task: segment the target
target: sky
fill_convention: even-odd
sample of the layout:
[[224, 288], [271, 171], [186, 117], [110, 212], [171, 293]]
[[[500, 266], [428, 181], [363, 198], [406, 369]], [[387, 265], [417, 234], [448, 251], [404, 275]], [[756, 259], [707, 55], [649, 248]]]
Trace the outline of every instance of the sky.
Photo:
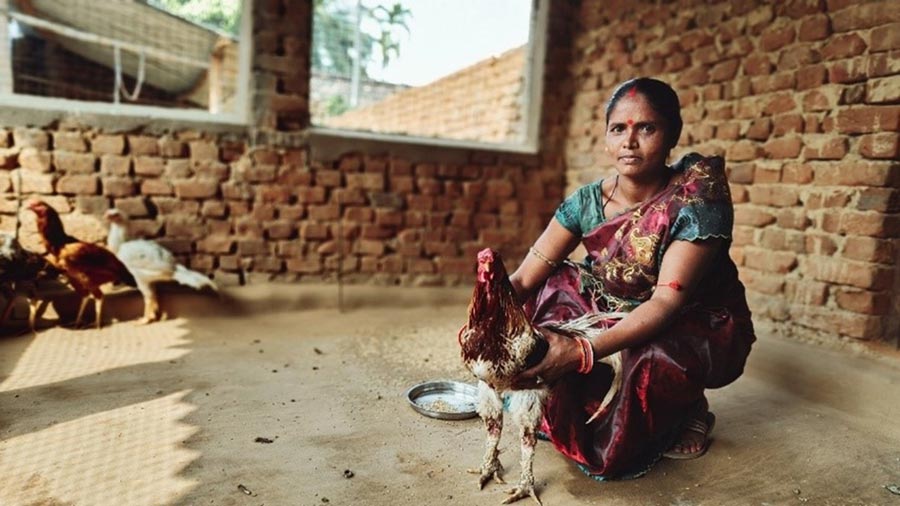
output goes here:
[[426, 84], [479, 61], [527, 43], [530, 25], [531, 0], [363, 0], [364, 6], [373, 7], [380, 4], [389, 7], [397, 1], [413, 12], [409, 22], [410, 34], [400, 29], [400, 57], [383, 70], [379, 62], [368, 69], [370, 76], [379, 80], [416, 86]]

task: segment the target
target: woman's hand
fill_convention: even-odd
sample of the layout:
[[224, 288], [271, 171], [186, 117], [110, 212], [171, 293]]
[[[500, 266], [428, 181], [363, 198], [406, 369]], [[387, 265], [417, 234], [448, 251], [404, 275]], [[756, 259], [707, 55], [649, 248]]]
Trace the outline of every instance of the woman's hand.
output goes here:
[[563, 336], [555, 332], [542, 328], [541, 331], [549, 345], [547, 353], [541, 362], [519, 374], [513, 383], [515, 389], [533, 389], [547, 383], [553, 383], [565, 374], [578, 369], [581, 362], [581, 346], [576, 339]]

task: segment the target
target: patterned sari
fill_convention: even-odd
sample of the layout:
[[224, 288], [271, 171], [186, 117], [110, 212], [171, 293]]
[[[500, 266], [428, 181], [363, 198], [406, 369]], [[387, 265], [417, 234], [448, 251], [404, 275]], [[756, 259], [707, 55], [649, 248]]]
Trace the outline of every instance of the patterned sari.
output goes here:
[[[623, 387], [600, 417], [586, 425], [610, 386], [610, 368], [597, 366], [589, 375], [568, 374], [553, 386], [541, 428], [558, 450], [577, 462], [584, 471], [597, 479], [635, 477], [646, 473], [678, 436], [681, 428], [700, 403], [705, 402], [704, 389], [725, 386], [740, 376], [755, 337], [743, 289], [727, 249], [723, 246], [687, 305], [665, 330], [645, 344], [623, 351]], [[674, 165], [671, 182], [663, 191], [642, 204], [608, 220], [603, 217], [599, 182], [582, 188], [561, 205], [556, 216], [562, 225], [581, 236], [589, 255], [582, 264], [564, 263], [545, 283], [541, 289], [525, 306], [537, 326], [572, 319], [589, 312], [628, 311], [649, 299], [656, 285], [663, 253], [674, 240], [696, 241], [714, 237], [724, 239], [730, 245], [733, 210], [722, 158], [690, 154]]]

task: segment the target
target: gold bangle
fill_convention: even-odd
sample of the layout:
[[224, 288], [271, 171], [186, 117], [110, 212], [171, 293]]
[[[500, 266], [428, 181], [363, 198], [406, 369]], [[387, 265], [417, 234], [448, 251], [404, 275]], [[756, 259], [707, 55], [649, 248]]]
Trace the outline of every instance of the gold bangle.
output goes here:
[[540, 252], [534, 247], [530, 247], [528, 251], [539, 259], [543, 261], [547, 264], [552, 268], [558, 268], [559, 262], [551, 260]]

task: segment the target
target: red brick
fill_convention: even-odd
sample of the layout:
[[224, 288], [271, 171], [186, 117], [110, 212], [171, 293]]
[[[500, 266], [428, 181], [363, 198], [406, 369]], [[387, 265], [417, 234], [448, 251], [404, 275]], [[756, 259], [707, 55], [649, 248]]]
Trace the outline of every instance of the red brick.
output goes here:
[[309, 255], [301, 258], [288, 258], [285, 262], [286, 267], [289, 272], [293, 272], [305, 274], [317, 274], [322, 272], [322, 258], [317, 255]]
[[867, 80], [867, 69], [869, 62], [866, 58], [860, 57], [833, 62], [828, 64], [828, 77], [830, 82], [844, 84], [860, 82]]
[[799, 41], [804, 42], [816, 41], [824, 39], [831, 34], [831, 30], [830, 21], [827, 15], [819, 13], [805, 18], [801, 22], [798, 34]]
[[384, 174], [379, 173], [349, 173], [345, 175], [347, 186], [351, 188], [359, 188], [372, 191], [385, 191], [385, 178]]
[[848, 153], [848, 140], [844, 137], [825, 137], [827, 138], [805, 136], [807, 145], [803, 152], [803, 157], [808, 160], [840, 160]]
[[882, 159], [897, 160], [900, 156], [900, 133], [890, 132], [871, 134], [861, 136], [859, 142], [859, 152], [863, 157], [871, 159]]
[[894, 49], [900, 49], [900, 21], [886, 25], [877, 27], [872, 30], [870, 36], [871, 43], [869, 48], [870, 52], [875, 52], [886, 51]]
[[817, 233], [807, 233], [805, 238], [806, 246], [806, 251], [808, 254], [829, 256], [834, 254], [838, 248], [833, 235]]
[[813, 179], [813, 169], [809, 164], [799, 163], [786, 163], [783, 168], [782, 173], [782, 182], [794, 184], [805, 184], [811, 182]]
[[779, 209], [776, 218], [776, 222], [778, 226], [787, 229], [804, 230], [808, 228], [811, 222], [803, 209], [789, 208]]
[[763, 144], [763, 150], [768, 158], [779, 159], [783, 159], [796, 158], [800, 153], [803, 146], [803, 141], [798, 137], [784, 137], [771, 140]]
[[218, 218], [225, 218], [228, 213], [228, 206], [223, 201], [215, 200], [207, 200], [203, 202], [200, 213], [203, 217]]
[[839, 133], [848, 134], [869, 133], [883, 131], [900, 131], [900, 106], [862, 106], [842, 109], [838, 111], [837, 124]]
[[84, 175], [76, 174], [62, 176], [56, 183], [56, 191], [61, 194], [69, 194], [94, 195], [98, 193], [99, 183], [99, 178], [95, 175]]
[[754, 206], [743, 205], [735, 207], [734, 212], [734, 221], [735, 225], [746, 225], [754, 227], [762, 227], [775, 222], [777, 217], [764, 209]]
[[328, 204], [326, 205], [310, 205], [308, 208], [308, 215], [310, 219], [318, 221], [328, 221], [340, 219], [340, 205]]
[[806, 262], [801, 266], [802, 273], [816, 280], [871, 290], [882, 290], [890, 288], [893, 283], [892, 269], [874, 264], [862, 262], [849, 261], [845, 259], [822, 256], [810, 256]]
[[829, 111], [834, 109], [837, 105], [839, 94], [839, 90], [835, 89], [827, 89], [819, 88], [807, 92], [802, 95], [803, 110], [808, 112]]
[[831, 37], [822, 49], [822, 56], [824, 60], [831, 60], [844, 59], [860, 55], [864, 53], [867, 47], [865, 41], [856, 33], [849, 33], [847, 34], [842, 34]]
[[865, 58], [866, 66], [866, 73], [867, 77], [881, 77], [900, 74], [900, 51], [894, 49], [894, 51], [878, 53], [869, 55]]
[[754, 165], [754, 171], [753, 182], [756, 184], [778, 183], [781, 178], [781, 162], [764, 162], [762, 161]]
[[848, 236], [841, 251], [841, 255], [845, 258], [861, 261], [893, 265], [895, 263], [896, 255], [900, 252], [891, 240], [860, 236]]
[[770, 27], [763, 31], [759, 40], [760, 47], [763, 51], [772, 52], [785, 46], [794, 41], [795, 35], [795, 31], [793, 23], [780, 26]]
[[761, 149], [757, 143], [750, 141], [739, 141], [728, 147], [726, 157], [730, 162], [751, 161], [756, 159], [759, 157]]
[[822, 64], [807, 66], [796, 71], [796, 82], [797, 90], [800, 91], [815, 88], [826, 82], [828, 74], [826, 66]]
[[770, 116], [790, 112], [795, 110], [797, 106], [793, 93], [779, 93], [772, 96], [766, 103], [763, 109], [763, 113]]
[[763, 185], [757, 184], [748, 188], [750, 196], [750, 201], [754, 204], [778, 207], [788, 207], [796, 205], [799, 201], [798, 189], [784, 185]]
[[288, 239], [292, 237], [295, 229], [292, 222], [284, 220], [275, 220], [264, 223], [264, 228], [267, 238], [271, 240]]
[[900, 20], [900, 15], [895, 3], [891, 0], [883, 0], [874, 2], [862, 3], [848, 7], [835, 13], [831, 16], [833, 28], [835, 32], [844, 32], [869, 28]]
[[863, 235], [874, 237], [885, 238], [900, 234], [900, 217], [893, 215], [886, 215], [880, 212], [872, 211], [828, 210], [823, 213], [822, 228], [825, 232]]
[[872, 210], [887, 213], [895, 213], [900, 212], [900, 190], [889, 188], [865, 188], [860, 192], [858, 202], [857, 200], [856, 208], [863, 211]]
[[716, 133], [715, 135], [716, 139], [725, 140], [737, 140], [740, 136], [740, 124], [736, 122], [730, 122], [728, 123], [723, 123], [716, 127]]
[[804, 118], [799, 114], [785, 114], [772, 117], [773, 123], [773, 130], [772, 135], [778, 137], [794, 132], [798, 133], [803, 132], [804, 126]]
[[795, 304], [818, 306], [822, 306], [827, 302], [828, 286], [826, 283], [806, 280], [787, 279], [785, 287], [785, 296], [788, 303]]
[[745, 248], [745, 266], [765, 272], [784, 274], [792, 271], [797, 265], [797, 255], [791, 252], [769, 251], [759, 248], [749, 246]]
[[197, 177], [207, 179], [212, 179], [220, 182], [229, 178], [229, 166], [216, 160], [198, 160], [192, 162], [193, 174]]
[[314, 175], [315, 184], [325, 187], [334, 187], [341, 186], [343, 177], [342, 172], [335, 170], [317, 170]]
[[761, 118], [752, 121], [744, 137], [754, 140], [761, 141], [767, 140], [772, 130], [772, 123], [771, 119], [766, 117], [767, 118]]
[[134, 158], [133, 165], [135, 174], [141, 176], [149, 176], [154, 177], [162, 175], [165, 169], [165, 160], [159, 157], [145, 156], [138, 156]]
[[889, 295], [883, 292], [874, 292], [863, 290], [843, 288], [837, 288], [834, 293], [836, 303], [840, 308], [857, 313], [875, 315], [884, 315], [889, 312], [891, 303]]
[[193, 175], [189, 161], [185, 159], [170, 159], [166, 161], [166, 167], [164, 173], [165, 177], [173, 179], [180, 178], [188, 178]]

